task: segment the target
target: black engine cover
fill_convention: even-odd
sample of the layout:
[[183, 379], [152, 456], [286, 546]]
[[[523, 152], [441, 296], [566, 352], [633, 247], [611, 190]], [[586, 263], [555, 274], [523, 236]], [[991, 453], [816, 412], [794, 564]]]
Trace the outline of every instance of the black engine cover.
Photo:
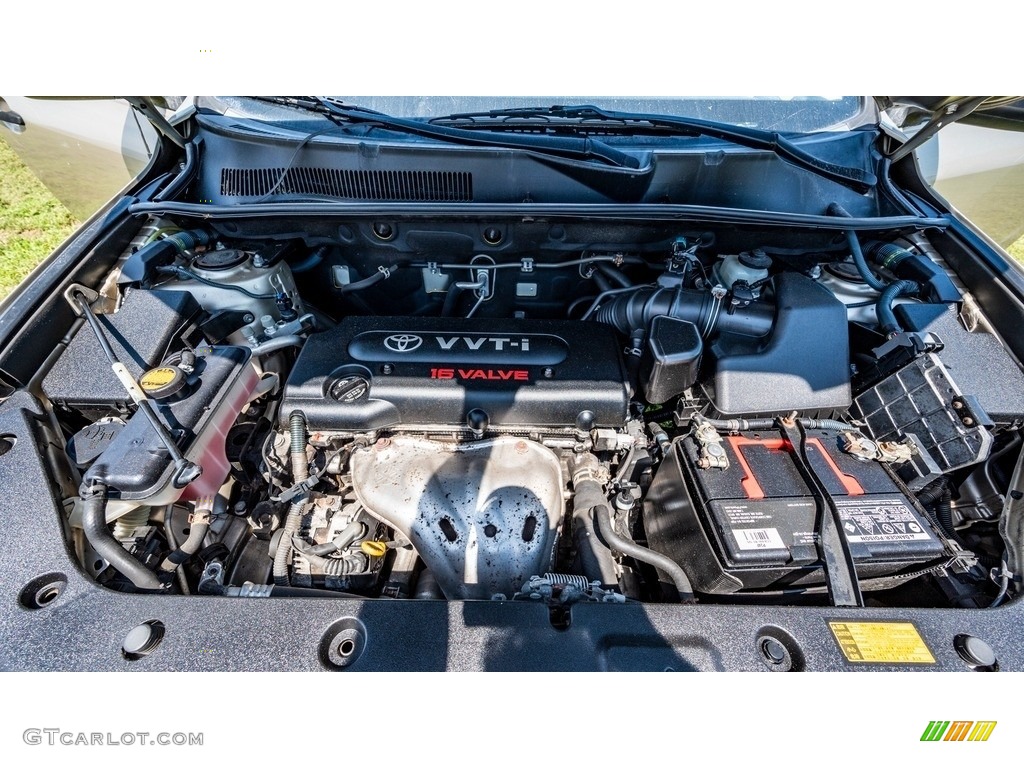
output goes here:
[[464, 427], [469, 412], [481, 409], [491, 427], [532, 427], [566, 429], [580, 426], [620, 427], [627, 416], [628, 396], [622, 357], [613, 330], [600, 324], [579, 322], [435, 318], [348, 317], [331, 330], [313, 335], [305, 344], [286, 385], [279, 419], [284, 427], [293, 411], [304, 413], [310, 431], [360, 431], [393, 427]]

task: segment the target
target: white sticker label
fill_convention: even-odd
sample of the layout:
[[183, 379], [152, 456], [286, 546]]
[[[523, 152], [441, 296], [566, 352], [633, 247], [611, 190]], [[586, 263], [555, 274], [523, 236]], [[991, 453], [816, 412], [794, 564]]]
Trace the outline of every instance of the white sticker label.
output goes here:
[[916, 521], [916, 516], [902, 501], [895, 500], [882, 500], [869, 505], [854, 500], [837, 502], [847, 542], [858, 543], [927, 540], [932, 538]]
[[785, 549], [785, 546], [776, 528], [762, 528], [760, 529], [733, 529], [732, 533], [736, 539], [738, 546], [741, 550], [752, 550]]

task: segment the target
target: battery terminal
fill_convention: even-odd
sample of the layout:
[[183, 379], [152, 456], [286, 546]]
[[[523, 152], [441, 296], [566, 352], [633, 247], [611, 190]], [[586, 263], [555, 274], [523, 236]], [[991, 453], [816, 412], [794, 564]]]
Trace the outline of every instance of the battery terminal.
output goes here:
[[699, 454], [697, 464], [702, 469], [716, 468], [728, 470], [729, 462], [723, 439], [714, 426], [706, 422], [699, 422], [694, 428], [694, 436], [699, 446]]

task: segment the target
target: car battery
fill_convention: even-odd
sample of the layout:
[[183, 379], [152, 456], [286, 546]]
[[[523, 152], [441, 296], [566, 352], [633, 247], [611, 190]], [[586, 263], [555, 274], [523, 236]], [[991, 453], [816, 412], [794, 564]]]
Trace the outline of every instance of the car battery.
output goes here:
[[[675, 442], [658, 470], [644, 504], [644, 520], [649, 546], [680, 563], [699, 592], [723, 594], [746, 589], [762, 589], [825, 584], [825, 577], [817, 532], [820, 513], [831, 514], [827, 508], [821, 510], [802, 474], [792, 445], [775, 432], [731, 434], [723, 437], [728, 467], [699, 467], [700, 446], [692, 434]], [[816, 474], [838, 509], [842, 527], [859, 579], [893, 575], [945, 556], [945, 542], [907, 490], [881, 463], [861, 460], [840, 451], [836, 432], [808, 431], [804, 442], [807, 465]]]

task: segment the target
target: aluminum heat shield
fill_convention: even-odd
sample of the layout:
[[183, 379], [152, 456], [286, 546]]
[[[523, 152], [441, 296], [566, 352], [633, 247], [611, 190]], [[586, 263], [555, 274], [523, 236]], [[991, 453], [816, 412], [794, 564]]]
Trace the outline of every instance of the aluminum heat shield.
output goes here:
[[508, 436], [466, 444], [444, 443], [420, 438], [399, 436], [356, 451], [351, 456], [352, 481], [357, 497], [369, 513], [408, 536], [448, 599], [489, 599], [498, 593], [511, 597], [526, 580], [549, 569], [564, 506], [562, 468], [556, 455], [541, 444]]

